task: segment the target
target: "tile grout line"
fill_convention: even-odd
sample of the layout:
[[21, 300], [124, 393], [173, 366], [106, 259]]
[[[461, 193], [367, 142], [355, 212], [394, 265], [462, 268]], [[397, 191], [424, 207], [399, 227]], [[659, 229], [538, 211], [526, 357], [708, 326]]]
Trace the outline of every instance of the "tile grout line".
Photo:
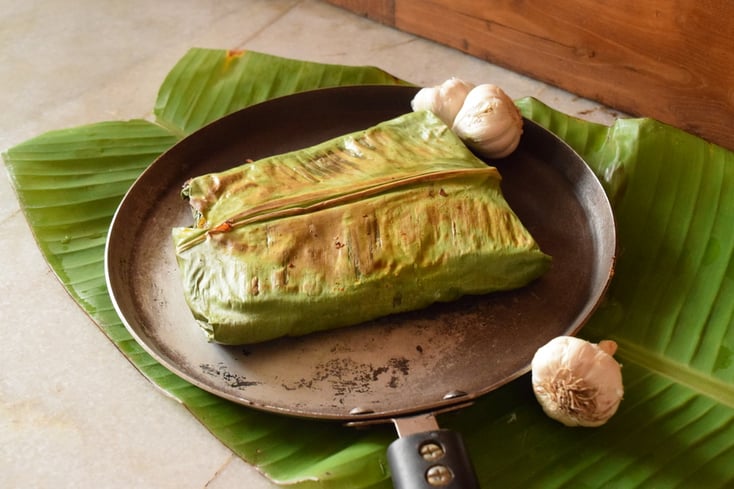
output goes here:
[[296, 0], [291, 5], [251, 34], [239, 42], [235, 47], [239, 49], [243, 47], [264, 32], [272, 27], [298, 7], [304, 3], [304, 0]]

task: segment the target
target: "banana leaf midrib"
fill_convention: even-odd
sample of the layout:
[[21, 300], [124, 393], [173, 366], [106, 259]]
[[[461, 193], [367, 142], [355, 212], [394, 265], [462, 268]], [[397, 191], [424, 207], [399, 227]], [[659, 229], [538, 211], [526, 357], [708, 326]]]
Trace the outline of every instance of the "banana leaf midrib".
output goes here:
[[371, 197], [421, 183], [448, 180], [484, 174], [492, 178], [499, 179], [500, 175], [496, 168], [488, 166], [484, 168], [473, 168], [432, 170], [402, 177], [386, 176], [359, 182], [359, 186], [347, 186], [340, 189], [329, 188], [295, 196], [275, 199], [242, 211], [216, 224], [201, 228], [201, 233], [196, 233], [178, 243], [177, 252], [183, 252], [205, 241], [208, 235], [230, 231], [235, 228], [255, 223], [265, 222], [286, 217], [306, 214]]
[[608, 335], [620, 345], [619, 356], [623, 363], [630, 362], [666, 377], [674, 381], [678, 384], [684, 385], [692, 391], [710, 398], [724, 405], [734, 408], [734, 390], [730, 384], [714, 377], [708, 377], [695, 369], [665, 357], [665, 356], [647, 351], [630, 341], [614, 335]]

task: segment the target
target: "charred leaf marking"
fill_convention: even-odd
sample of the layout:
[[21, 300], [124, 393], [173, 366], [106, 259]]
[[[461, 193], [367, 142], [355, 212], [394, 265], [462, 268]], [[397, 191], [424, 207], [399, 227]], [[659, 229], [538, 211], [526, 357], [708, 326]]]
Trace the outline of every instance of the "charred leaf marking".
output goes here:
[[282, 385], [286, 390], [319, 388], [325, 384], [331, 387], [336, 397], [341, 398], [351, 393], [368, 393], [373, 389], [374, 385], [380, 383], [389, 388], [399, 388], [403, 380], [410, 373], [410, 361], [404, 357], [390, 358], [385, 365], [378, 366], [368, 363], [361, 363], [349, 358], [334, 358], [316, 366], [310, 379], [302, 378], [293, 385]]
[[259, 381], [250, 381], [241, 375], [230, 372], [224, 363], [220, 363], [216, 365], [208, 364], [199, 364], [202, 372], [210, 376], [222, 379], [226, 384], [233, 388], [243, 388], [261, 384]]

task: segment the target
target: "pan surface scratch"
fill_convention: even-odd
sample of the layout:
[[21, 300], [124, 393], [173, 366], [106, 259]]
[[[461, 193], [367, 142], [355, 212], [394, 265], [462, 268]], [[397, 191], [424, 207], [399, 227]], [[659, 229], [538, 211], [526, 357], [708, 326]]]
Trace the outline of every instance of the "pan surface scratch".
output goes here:
[[544, 251], [553, 257], [551, 269], [542, 278], [519, 290], [472, 297], [337, 330], [240, 347], [208, 344], [184, 301], [169, 229], [190, 224], [190, 213], [178, 196], [182, 183], [191, 176], [229, 168], [248, 158], [255, 159], [315, 144], [338, 135], [365, 128], [409, 111], [415, 87], [374, 86], [335, 88], [297, 94], [250, 107], [219, 120], [188, 137], [159, 158], [134, 184], [115, 215], [108, 239], [105, 264], [109, 291], [119, 315], [132, 335], [156, 360], [183, 378], [221, 397], [266, 410], [301, 416], [356, 421], [442, 408], [475, 398], [526, 373], [535, 350], [556, 335], [576, 334], [596, 307], [606, 289], [613, 266], [615, 247], [614, 220], [605, 193], [587, 165], [560, 139], [527, 119], [520, 147], [509, 158], [491, 162], [502, 174], [502, 189], [507, 200]]

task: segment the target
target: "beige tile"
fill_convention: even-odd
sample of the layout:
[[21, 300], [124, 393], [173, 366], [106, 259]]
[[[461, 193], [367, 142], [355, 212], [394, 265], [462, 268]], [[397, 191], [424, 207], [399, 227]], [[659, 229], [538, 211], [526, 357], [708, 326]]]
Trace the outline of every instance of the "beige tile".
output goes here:
[[[46, 130], [102, 120], [144, 117], [151, 111], [157, 90], [166, 74], [178, 59], [193, 46], [225, 48], [239, 45], [289, 10], [299, 2], [278, 0], [205, 2], [165, 0], [158, 2], [135, 0], [102, 3], [91, 0], [58, 1], [48, 0], [26, 8], [12, 7], [0, 30], [4, 62], [0, 64], [0, 78], [8, 103], [0, 115], [0, 147], [5, 148]], [[3, 1], [14, 6], [19, 2]]]

